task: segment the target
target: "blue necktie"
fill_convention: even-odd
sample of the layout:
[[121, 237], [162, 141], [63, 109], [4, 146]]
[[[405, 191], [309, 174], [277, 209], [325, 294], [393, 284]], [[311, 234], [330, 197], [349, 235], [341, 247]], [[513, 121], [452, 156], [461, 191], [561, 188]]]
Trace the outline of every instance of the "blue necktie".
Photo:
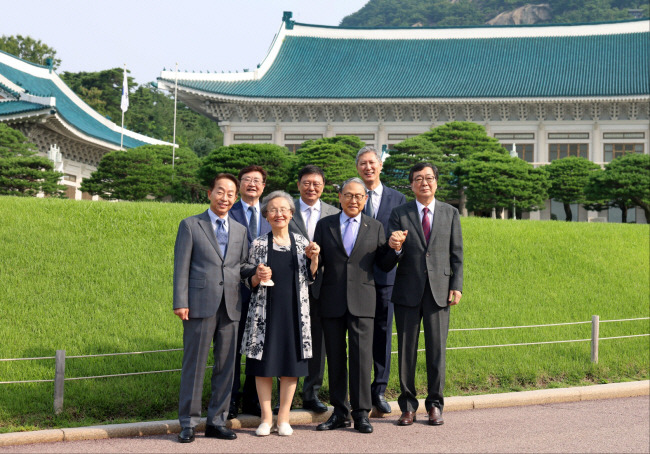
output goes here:
[[248, 207], [248, 211], [250, 212], [249, 226], [249, 230], [253, 239], [257, 238], [258, 234], [256, 209], [253, 207]]
[[217, 241], [224, 257], [226, 256], [228, 241], [228, 234], [225, 228], [225, 220], [219, 218], [216, 220], [217, 224], [216, 235]]
[[374, 208], [372, 200], [372, 196], [374, 195], [374, 191], [373, 190], [369, 190], [368, 192], [367, 190], [368, 199], [366, 205], [366, 210], [365, 214], [373, 218], [375, 218], [374, 213]]
[[344, 231], [343, 240], [344, 247], [346, 251], [349, 257], [354, 247], [355, 242], [355, 238], [352, 225], [353, 222], [356, 222], [356, 219], [350, 217], [346, 222], [346, 226]]

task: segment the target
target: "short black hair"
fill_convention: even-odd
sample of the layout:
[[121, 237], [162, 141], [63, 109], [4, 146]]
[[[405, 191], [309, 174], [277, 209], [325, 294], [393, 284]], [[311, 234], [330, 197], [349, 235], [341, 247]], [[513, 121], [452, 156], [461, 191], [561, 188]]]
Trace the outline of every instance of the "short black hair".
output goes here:
[[430, 163], [426, 162], [420, 162], [416, 164], [410, 169], [409, 176], [409, 183], [413, 183], [413, 174], [426, 168], [431, 168], [434, 174], [435, 180], [438, 181], [439, 171], [438, 173], [438, 168], [434, 165]]
[[233, 175], [229, 173], [219, 173], [212, 181], [210, 185], [210, 190], [213, 190], [215, 186], [217, 181], [221, 179], [228, 179], [232, 181], [235, 185], [237, 187], [239, 187], [239, 182], [237, 178]]
[[324, 182], [325, 181], [325, 177], [324, 172], [319, 166], [309, 164], [309, 165], [304, 166], [298, 173], [298, 182], [300, 182], [303, 176], [308, 175], [316, 174], [321, 176]]

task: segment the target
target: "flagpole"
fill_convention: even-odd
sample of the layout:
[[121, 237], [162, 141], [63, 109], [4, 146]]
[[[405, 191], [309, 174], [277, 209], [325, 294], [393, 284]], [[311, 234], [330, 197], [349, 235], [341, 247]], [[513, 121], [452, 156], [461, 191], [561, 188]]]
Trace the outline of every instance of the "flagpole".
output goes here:
[[178, 78], [178, 63], [176, 63], [175, 70], [175, 79], [174, 102], [174, 110], [173, 133], [172, 158], [172, 182], [174, 178], [175, 166], [175, 159], [176, 137], [176, 132], [177, 110], [177, 100]]
[[127, 75], [126, 62], [124, 65], [123, 80], [123, 84], [121, 102], [122, 118], [121, 131], [121, 135], [120, 150], [122, 151], [124, 150], [123, 146], [124, 126], [124, 118], [125, 112], [128, 108], [128, 84]]

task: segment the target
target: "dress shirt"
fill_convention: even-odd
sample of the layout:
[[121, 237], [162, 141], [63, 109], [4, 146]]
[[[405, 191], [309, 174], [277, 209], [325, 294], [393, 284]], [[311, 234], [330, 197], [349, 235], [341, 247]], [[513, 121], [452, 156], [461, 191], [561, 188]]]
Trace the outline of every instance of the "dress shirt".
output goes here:
[[[374, 195], [370, 196], [370, 193], [367, 203], [372, 203], [373, 211], [373, 217], [376, 218], [380, 205], [381, 200], [383, 193], [383, 184], [380, 183], [376, 188], [372, 189], [374, 191]], [[365, 188], [367, 192], [371, 190]]]
[[[355, 243], [360, 227], [360, 223], [361, 213], [353, 218], [357, 221], [352, 223], [350, 228], [352, 229], [353, 237], [355, 239]], [[343, 237], [345, 233], [346, 221], [351, 218], [341, 211], [340, 218], [340, 222], [341, 236]]]
[[[312, 241], [315, 229], [315, 226], [321, 216], [321, 203], [320, 199], [311, 207], [308, 205], [300, 197], [299, 201], [300, 213], [302, 217], [304, 224], [307, 229], [310, 241]], [[309, 208], [311, 208], [311, 219]]]
[[[210, 209], [208, 209], [208, 213], [211, 221], [213, 231], [216, 232], [218, 215], [215, 213]], [[227, 233], [229, 233], [229, 217], [226, 213], [226, 216], [220, 219], [224, 219], [224, 228]]]
[[[428, 215], [429, 219], [429, 224], [433, 230], [433, 223], [435, 204], [435, 197], [430, 204], [425, 207], [427, 207], [429, 211], [427, 215]], [[420, 221], [422, 224], [423, 214], [423, 208], [426, 206], [416, 200], [416, 203], [418, 211]]]

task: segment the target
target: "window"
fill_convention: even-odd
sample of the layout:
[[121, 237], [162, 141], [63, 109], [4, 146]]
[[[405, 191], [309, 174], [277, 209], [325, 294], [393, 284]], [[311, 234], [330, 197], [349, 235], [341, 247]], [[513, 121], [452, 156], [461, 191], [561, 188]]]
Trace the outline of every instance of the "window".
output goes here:
[[495, 132], [494, 137], [501, 140], [504, 139], [508, 139], [512, 140], [519, 139], [534, 139], [536, 134], [532, 133], [496, 133]]
[[297, 151], [301, 146], [301, 144], [285, 144], [284, 146], [291, 152], [295, 154]]
[[[615, 207], [610, 207], [607, 211], [608, 222], [617, 223], [623, 223], [622, 216], [622, 209]], [[627, 223], [636, 223], [636, 208], [627, 208]]]
[[74, 182], [76, 182], [76, 178], [78, 178], [74, 175], [70, 174], [65, 173], [67, 174], [64, 174], [62, 179], [65, 181]]
[[582, 143], [564, 143], [562, 144], [549, 144], [549, 161], [560, 159], [571, 156], [581, 157], [588, 158], [588, 144]]
[[316, 140], [324, 138], [322, 134], [285, 134], [285, 140], [296, 141]]
[[419, 135], [421, 134], [388, 134], [388, 140], [395, 141], [402, 141]]
[[[551, 200], [551, 220], [566, 221], [566, 214], [563, 203], [555, 200]], [[572, 221], [575, 222], [579, 221], [578, 216], [579, 212], [578, 208], [578, 204], [570, 204], [570, 207], [572, 215]]]
[[[534, 144], [528, 144], [516, 143], [516, 149], [518, 157], [523, 160], [530, 163], [534, 162]], [[509, 152], [512, 151], [513, 144], [502, 144]]]
[[645, 139], [645, 132], [625, 132], [623, 133], [603, 133], [603, 139], [624, 139], [622, 138], [631, 139]]
[[358, 137], [360, 140], [365, 142], [369, 140], [374, 140], [375, 136], [374, 134], [358, 134], [350, 133], [348, 134], [336, 134], [336, 136], [347, 136], [349, 135]]
[[234, 134], [234, 140], [243, 141], [271, 141], [272, 139], [272, 134]]
[[549, 133], [548, 135], [548, 139], [589, 139], [589, 133]]
[[636, 143], [611, 143], [609, 144], [604, 144], [604, 158], [605, 162], [609, 162], [628, 153], [644, 153], [644, 144]]

